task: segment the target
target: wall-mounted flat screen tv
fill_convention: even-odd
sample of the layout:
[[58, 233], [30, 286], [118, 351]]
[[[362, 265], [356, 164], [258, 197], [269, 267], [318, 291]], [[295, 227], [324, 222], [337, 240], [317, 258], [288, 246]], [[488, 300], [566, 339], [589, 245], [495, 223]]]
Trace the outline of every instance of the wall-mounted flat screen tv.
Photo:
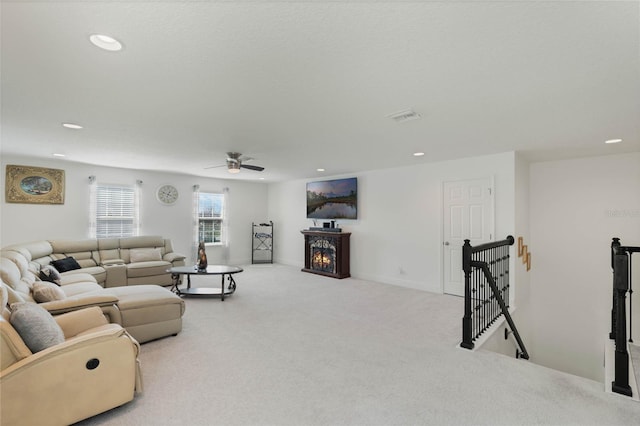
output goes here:
[[307, 199], [307, 218], [314, 219], [357, 219], [357, 178], [350, 178], [331, 180], [308, 182], [306, 187]]

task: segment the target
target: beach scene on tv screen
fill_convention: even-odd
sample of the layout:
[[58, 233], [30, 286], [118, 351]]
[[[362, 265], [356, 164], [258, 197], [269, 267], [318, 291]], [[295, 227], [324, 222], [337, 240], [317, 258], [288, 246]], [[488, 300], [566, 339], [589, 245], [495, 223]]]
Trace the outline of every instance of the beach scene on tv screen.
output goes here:
[[307, 183], [307, 218], [316, 219], [357, 219], [357, 178], [349, 178], [343, 179], [312, 182]]

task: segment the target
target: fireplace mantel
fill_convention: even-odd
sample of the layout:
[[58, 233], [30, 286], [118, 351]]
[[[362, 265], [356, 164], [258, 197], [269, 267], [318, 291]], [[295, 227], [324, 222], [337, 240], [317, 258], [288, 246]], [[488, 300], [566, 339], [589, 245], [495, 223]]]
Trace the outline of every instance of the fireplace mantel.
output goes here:
[[305, 245], [305, 266], [301, 271], [323, 275], [340, 279], [350, 277], [350, 237], [351, 233], [341, 232], [327, 232], [319, 231], [303, 230], [300, 232], [304, 235]]

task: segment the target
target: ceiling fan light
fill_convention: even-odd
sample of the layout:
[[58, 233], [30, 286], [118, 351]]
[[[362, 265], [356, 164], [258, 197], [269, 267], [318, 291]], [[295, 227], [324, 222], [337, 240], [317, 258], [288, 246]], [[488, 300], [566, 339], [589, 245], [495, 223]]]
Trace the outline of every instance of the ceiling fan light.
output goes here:
[[240, 171], [240, 164], [236, 162], [229, 162], [228, 165], [228, 172], [234, 174], [239, 173]]

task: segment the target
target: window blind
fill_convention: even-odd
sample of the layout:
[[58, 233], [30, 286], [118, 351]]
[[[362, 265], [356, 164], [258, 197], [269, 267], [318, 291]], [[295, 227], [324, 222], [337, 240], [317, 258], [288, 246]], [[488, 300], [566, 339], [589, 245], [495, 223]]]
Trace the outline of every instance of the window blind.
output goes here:
[[96, 238], [128, 237], [137, 235], [136, 206], [135, 188], [127, 186], [103, 185], [98, 185], [96, 192]]

